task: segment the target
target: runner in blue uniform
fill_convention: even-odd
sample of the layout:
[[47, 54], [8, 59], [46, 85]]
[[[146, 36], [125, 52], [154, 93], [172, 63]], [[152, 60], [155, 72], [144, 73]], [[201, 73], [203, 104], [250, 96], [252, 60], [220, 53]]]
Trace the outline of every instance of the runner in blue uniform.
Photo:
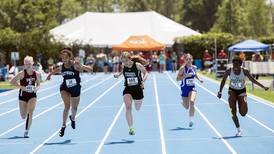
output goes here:
[[122, 74], [124, 75], [125, 81], [124, 86], [125, 84], [125, 88], [123, 92], [123, 95], [126, 108], [126, 117], [129, 128], [129, 134], [134, 136], [135, 132], [133, 126], [132, 105], [132, 100], [134, 100], [135, 108], [138, 112], [140, 109], [142, 104], [142, 100], [144, 96], [143, 93], [144, 86], [144, 82], [146, 81], [148, 74], [144, 66], [143, 65], [147, 62], [142, 58], [137, 56], [133, 56], [129, 53], [127, 52], [123, 52], [121, 56], [122, 66], [122, 70], [119, 74], [114, 74], [114, 77], [117, 78]]
[[192, 65], [193, 61], [193, 59], [192, 55], [188, 54], [186, 54], [185, 57], [186, 62], [185, 65], [182, 65], [179, 70], [177, 76], [176, 80], [179, 81], [181, 81], [181, 88], [182, 94], [181, 92], [182, 100], [182, 104], [184, 108], [188, 110], [189, 108], [189, 127], [192, 127], [194, 123], [193, 124], [193, 120], [195, 109], [194, 105], [195, 105], [196, 92], [194, 78], [196, 78], [202, 83], [204, 82], [198, 77], [196, 69], [196, 66]]
[[60, 92], [64, 103], [63, 120], [62, 126], [59, 132], [59, 137], [63, 137], [65, 131], [67, 118], [71, 106], [71, 114], [69, 117], [71, 121], [71, 126], [74, 130], [76, 128], [75, 123], [75, 117], [77, 112], [77, 108], [79, 104], [80, 99], [81, 87], [80, 83], [81, 81], [79, 73], [80, 72], [84, 71], [82, 70], [89, 71], [87, 72], [92, 71], [92, 68], [88, 66], [84, 65], [81, 64], [79, 58], [74, 58], [72, 52], [70, 48], [64, 48], [61, 52], [61, 56], [63, 64], [61, 67], [61, 69], [59, 68], [54, 69], [54, 71], [48, 75], [47, 80], [50, 80], [51, 76], [52, 75], [60, 72], [63, 77], [63, 81], [61, 85], [60, 86]]

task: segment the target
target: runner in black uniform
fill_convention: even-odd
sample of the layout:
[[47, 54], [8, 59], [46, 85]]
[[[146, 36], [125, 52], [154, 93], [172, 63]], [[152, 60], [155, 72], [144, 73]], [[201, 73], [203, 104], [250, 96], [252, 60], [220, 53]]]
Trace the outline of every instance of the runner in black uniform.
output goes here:
[[[140, 110], [142, 102], [144, 95], [143, 96], [144, 82], [146, 81], [148, 74], [145, 68], [142, 64], [145, 64], [145, 60], [144, 60], [140, 57], [137, 56], [133, 57], [130, 53], [126, 52], [123, 52], [121, 56], [122, 66], [122, 71], [119, 73], [114, 75], [115, 78], [117, 78], [122, 74], [124, 75], [125, 81], [124, 86], [125, 84], [125, 88], [123, 92], [123, 95], [126, 108], [126, 117], [128, 124], [129, 128], [129, 132], [130, 136], [135, 134], [133, 126], [132, 107], [132, 100], [134, 100], [135, 108], [138, 112]], [[143, 73], [143, 78], [142, 76]]]
[[64, 103], [63, 120], [62, 126], [59, 132], [59, 137], [63, 137], [65, 130], [66, 126], [66, 122], [68, 115], [70, 107], [71, 105], [71, 114], [69, 117], [71, 121], [71, 126], [74, 130], [75, 128], [75, 118], [77, 110], [78, 105], [80, 100], [81, 87], [80, 83], [81, 81], [79, 73], [80, 72], [84, 70], [87, 71], [92, 71], [91, 67], [80, 64], [80, 60], [81, 59], [77, 58], [74, 59], [72, 52], [70, 48], [64, 48], [61, 52], [61, 56], [63, 64], [61, 67], [61, 69], [59, 68], [54, 69], [54, 71], [48, 75], [47, 80], [50, 80], [52, 74], [59, 73], [63, 76], [63, 81], [61, 85], [60, 86], [60, 92]]
[[237, 129], [236, 137], [237, 136], [241, 136], [241, 131], [240, 126], [237, 115], [237, 105], [238, 103], [239, 112], [241, 116], [245, 116], [248, 112], [246, 88], [245, 82], [245, 78], [248, 77], [250, 81], [258, 85], [262, 88], [266, 90], [270, 89], [269, 88], [264, 86], [256, 80], [250, 75], [249, 71], [242, 67], [241, 68], [242, 62], [242, 60], [238, 57], [234, 57], [232, 61], [233, 65], [233, 67], [226, 70], [226, 71], [221, 82], [219, 91], [217, 95], [218, 98], [221, 98], [222, 94], [222, 90], [225, 84], [227, 78], [229, 75], [230, 80], [229, 89], [228, 91], [229, 97], [228, 99], [230, 108], [231, 109], [232, 119]]
[[[26, 138], [28, 138], [28, 134], [32, 121], [33, 112], [35, 108], [36, 104], [36, 93], [40, 86], [40, 74], [33, 69], [33, 57], [27, 56], [24, 59], [24, 70], [20, 72], [12, 79], [10, 83], [15, 86], [19, 88], [20, 88], [19, 93], [19, 102], [20, 114], [23, 119], [27, 118], [26, 121], [24, 136]], [[20, 84], [18, 84], [19, 79], [20, 80]]]

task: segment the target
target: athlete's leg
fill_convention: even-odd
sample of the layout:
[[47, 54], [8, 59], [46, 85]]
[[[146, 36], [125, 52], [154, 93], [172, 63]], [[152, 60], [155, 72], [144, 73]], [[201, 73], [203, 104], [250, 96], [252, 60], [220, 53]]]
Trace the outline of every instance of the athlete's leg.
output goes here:
[[26, 129], [27, 131], [30, 127], [32, 123], [33, 112], [36, 106], [36, 98], [34, 98], [36, 97], [32, 98], [28, 101], [27, 106], [28, 122], [27, 121], [28, 125], [26, 125]]
[[246, 93], [242, 93], [244, 94], [240, 94], [238, 97], [238, 103], [239, 111], [241, 115], [241, 116], [245, 116], [247, 113], [248, 111], [247, 100], [246, 96], [247, 97]]
[[195, 109], [194, 104], [195, 106], [194, 102], [195, 104], [196, 92], [194, 91], [190, 91], [189, 93], [189, 97], [188, 97], [190, 101], [189, 102], [190, 109], [189, 112], [189, 116], [192, 117], [194, 116]]
[[181, 103], [183, 107], [187, 110], [189, 109], [189, 103], [190, 99], [187, 97], [182, 97], [182, 102]]
[[231, 90], [229, 90], [229, 104], [232, 116], [232, 119], [237, 129], [238, 128], [240, 127], [239, 121], [237, 115], [237, 107], [236, 109], [237, 96], [235, 92]]
[[132, 96], [129, 94], [124, 94], [123, 99], [124, 97], [124, 101], [126, 108], [126, 116], [127, 122], [129, 127], [132, 127], [133, 123], [132, 110]]
[[70, 101], [71, 99], [71, 113], [72, 113], [70, 117], [71, 123], [72, 128], [75, 129], [75, 117], [77, 112], [78, 104], [79, 106], [80, 96], [76, 97], [71, 97]]
[[138, 112], [139, 111], [141, 107], [142, 103], [142, 99], [138, 100], [134, 100], [135, 108]]
[[27, 102], [20, 100], [19, 99], [19, 103], [20, 115], [22, 119], [25, 119], [27, 115]]
[[62, 126], [65, 126], [66, 124], [66, 122], [68, 115], [70, 107], [70, 97], [71, 97], [70, 93], [67, 93], [69, 92], [63, 90], [63, 91], [60, 92], [61, 94], [62, 99], [64, 103], [63, 117], [63, 121]]

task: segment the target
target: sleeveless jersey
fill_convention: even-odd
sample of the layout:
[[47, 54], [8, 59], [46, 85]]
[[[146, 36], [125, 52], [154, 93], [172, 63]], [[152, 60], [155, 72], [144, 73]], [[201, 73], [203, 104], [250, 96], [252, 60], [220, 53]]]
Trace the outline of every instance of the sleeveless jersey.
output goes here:
[[24, 70], [24, 75], [23, 79], [20, 80], [20, 84], [21, 86], [25, 86], [26, 87], [26, 91], [22, 91], [20, 88], [20, 95], [23, 96], [28, 95], [30, 93], [34, 93], [35, 85], [35, 83], [37, 79], [36, 73], [34, 70], [33, 73], [30, 75], [28, 74], [26, 70]]
[[233, 89], [240, 90], [240, 89], [244, 89], [245, 87], [245, 76], [243, 70], [243, 68], [241, 68], [241, 71], [239, 75], [236, 75], [231, 67], [230, 76], [229, 74], [230, 82], [229, 87]]
[[131, 68], [127, 67], [124, 66], [123, 73], [125, 80], [125, 81], [124, 85], [127, 86], [140, 86], [142, 79], [141, 75], [141, 71], [138, 70], [136, 64], [136, 62], [134, 62], [132, 67]]
[[193, 74], [189, 77], [187, 77], [183, 79], [182, 78], [181, 87], [188, 87], [190, 88], [195, 87], [195, 83], [194, 80], [196, 73], [196, 71], [195, 66], [192, 66], [192, 68], [188, 68], [187, 66], [184, 66], [184, 70], [183, 74]]
[[62, 66], [61, 73], [63, 77], [63, 81], [62, 85], [63, 85], [68, 88], [70, 88], [74, 87], [78, 85], [80, 85], [81, 80], [79, 75], [79, 71], [75, 70], [76, 69], [72, 66], [69, 68], [65, 68], [64, 63]]

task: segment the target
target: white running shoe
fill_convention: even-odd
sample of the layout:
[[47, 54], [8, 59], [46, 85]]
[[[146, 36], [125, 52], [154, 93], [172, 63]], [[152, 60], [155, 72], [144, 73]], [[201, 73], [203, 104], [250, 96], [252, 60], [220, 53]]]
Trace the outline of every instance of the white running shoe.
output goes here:
[[242, 131], [239, 129], [238, 128], [236, 135], [234, 136], [239, 137], [242, 135]]

